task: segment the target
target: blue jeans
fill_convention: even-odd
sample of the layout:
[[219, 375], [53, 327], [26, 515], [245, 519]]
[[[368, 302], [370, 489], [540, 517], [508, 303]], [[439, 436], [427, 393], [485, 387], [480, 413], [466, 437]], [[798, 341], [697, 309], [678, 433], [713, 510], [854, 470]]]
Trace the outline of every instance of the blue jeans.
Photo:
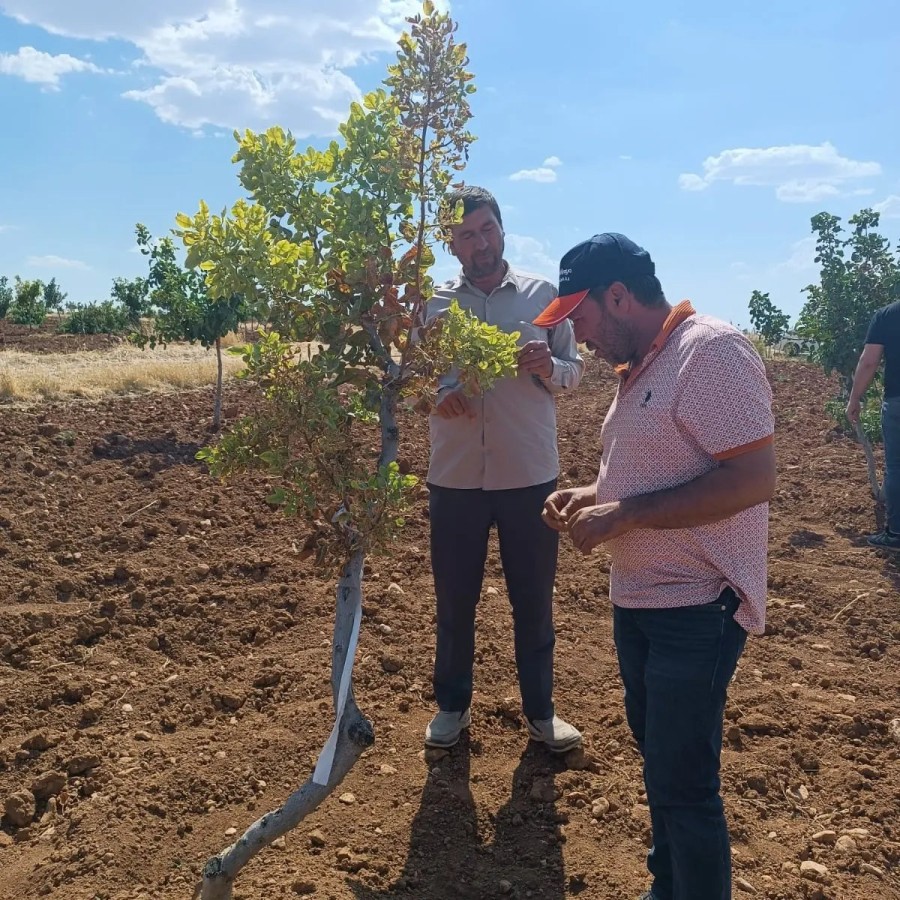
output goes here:
[[884, 489], [886, 505], [886, 523], [891, 532], [900, 533], [900, 397], [892, 397], [884, 400], [882, 407], [882, 427], [885, 461]]
[[644, 777], [650, 811], [653, 841], [647, 864], [653, 879], [653, 900], [731, 900], [730, 842], [721, 798], [719, 772], [726, 691], [748, 636], [733, 618], [739, 602], [732, 589], [726, 589], [715, 603], [675, 609], [625, 609], [614, 606], [614, 636], [625, 694], [627, 720], [644, 758]]

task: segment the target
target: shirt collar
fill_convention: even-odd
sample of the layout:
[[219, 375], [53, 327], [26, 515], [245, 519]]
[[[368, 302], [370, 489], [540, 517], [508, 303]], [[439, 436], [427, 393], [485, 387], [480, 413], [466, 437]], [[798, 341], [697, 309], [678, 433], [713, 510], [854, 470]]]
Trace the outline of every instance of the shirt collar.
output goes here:
[[642, 369], [665, 345], [674, 331], [689, 318], [697, 313], [689, 300], [684, 300], [672, 308], [644, 358], [637, 366], [633, 368], [631, 362], [615, 367], [616, 373], [624, 380]]
[[659, 351], [666, 343], [674, 330], [685, 321], [696, 313], [696, 312], [689, 300], [684, 300], [671, 310], [660, 331], [652, 343], [648, 354]]

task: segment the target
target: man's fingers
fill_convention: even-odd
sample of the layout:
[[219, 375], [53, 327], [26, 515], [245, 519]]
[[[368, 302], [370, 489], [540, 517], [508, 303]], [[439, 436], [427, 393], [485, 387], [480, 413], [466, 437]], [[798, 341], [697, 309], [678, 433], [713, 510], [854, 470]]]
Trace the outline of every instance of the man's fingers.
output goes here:
[[586, 555], [590, 553], [592, 549], [588, 535], [585, 529], [575, 527], [571, 532], [572, 539], [575, 546], [582, 554]]
[[542, 509], [542, 517], [546, 521], [555, 523], [560, 521], [560, 517], [559, 512], [555, 504], [553, 503], [552, 498], [548, 498]]
[[451, 419], [463, 416], [474, 418], [475, 414], [473, 407], [466, 398], [459, 394], [450, 394], [442, 400], [440, 404], [435, 408], [435, 412], [442, 418], [447, 419]]
[[519, 358], [518, 362], [520, 366], [527, 367], [539, 366], [545, 363], [552, 355], [548, 351], [533, 351]]
[[530, 341], [521, 347], [518, 354], [518, 358], [521, 359], [536, 350], [546, 347], [545, 342], [539, 341]]

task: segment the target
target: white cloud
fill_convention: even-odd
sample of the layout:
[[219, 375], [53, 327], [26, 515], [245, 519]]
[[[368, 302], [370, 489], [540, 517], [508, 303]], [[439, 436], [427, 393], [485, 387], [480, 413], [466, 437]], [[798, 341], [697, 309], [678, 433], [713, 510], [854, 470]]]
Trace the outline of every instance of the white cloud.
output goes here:
[[520, 170], [510, 175], [510, 180], [517, 181], [531, 181], [539, 183], [553, 183], [557, 181], [557, 173], [553, 168], [543, 167], [535, 169], [526, 169]]
[[708, 157], [703, 163], [703, 174], [686, 173], [679, 176], [679, 185], [683, 190], [692, 191], [704, 190], [716, 182], [729, 182], [736, 185], [774, 187], [777, 199], [787, 202], [815, 202], [840, 194], [851, 182], [880, 175], [882, 171], [880, 163], [854, 160], [840, 155], [832, 144], [825, 142], [820, 145], [792, 145], [763, 148], [742, 148], [726, 150], [717, 156]]
[[507, 260], [513, 267], [549, 278], [552, 282], [556, 283], [559, 265], [558, 260], [551, 257], [548, 252], [546, 245], [533, 237], [506, 233], [505, 238], [505, 256]]
[[203, 15], [213, 7], [223, 7], [228, 3], [205, 0], [156, 0], [152, 3], [123, 3], [118, 0], [83, 0], [77, 3], [61, 3], [57, 0], [0, 0], [0, 9], [22, 23], [36, 25], [54, 34], [97, 40], [112, 38], [134, 40], [151, 28]]
[[91, 268], [88, 264], [80, 260], [70, 259], [56, 255], [49, 254], [40, 256], [29, 256], [26, 260], [26, 264], [30, 269], [46, 270], [69, 269], [87, 271]]
[[695, 174], [681, 174], [679, 177], [679, 185], [683, 190], [690, 191], [700, 191], [708, 187], [708, 183], [702, 178]]
[[561, 159], [557, 156], [549, 156], [542, 164], [543, 167], [556, 168], [562, 165]]
[[347, 70], [365, 63], [380, 53], [393, 53], [406, 16], [421, 11], [420, 0], [303, 0], [158, 0], [145, 4], [125, 3], [120, 0], [81, 0], [77, 3], [61, 3], [57, 0], [0, 0], [0, 11], [54, 33], [94, 40], [116, 39], [133, 44], [138, 58], [132, 75], [140, 81], [124, 94], [129, 99], [148, 104], [163, 121], [193, 130], [206, 127], [263, 129], [278, 122], [299, 136], [334, 133], [350, 102], [359, 98], [360, 91]]
[[784, 202], [794, 202], [798, 203], [811, 202], [816, 202], [839, 195], [840, 191], [834, 184], [813, 179], [808, 179], [800, 181], [790, 181], [776, 187], [776, 198]]
[[892, 194], [882, 201], [873, 207], [876, 212], [879, 212], [882, 218], [900, 218], [900, 195], [896, 195]]
[[817, 239], [815, 235], [810, 235], [792, 244], [791, 253], [787, 259], [775, 266], [775, 273], [807, 273], [815, 271], [817, 267], [815, 261]]
[[0, 54], [0, 73], [19, 77], [30, 83], [40, 84], [51, 90], [58, 90], [61, 76], [81, 72], [100, 73], [102, 70], [92, 63], [77, 58], [67, 54], [54, 55], [37, 50], [29, 46], [23, 46], [14, 54]]

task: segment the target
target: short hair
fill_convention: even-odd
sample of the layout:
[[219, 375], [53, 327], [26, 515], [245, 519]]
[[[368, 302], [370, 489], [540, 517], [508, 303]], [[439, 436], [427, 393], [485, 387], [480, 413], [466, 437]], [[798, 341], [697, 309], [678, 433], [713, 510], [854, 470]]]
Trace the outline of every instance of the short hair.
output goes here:
[[[655, 275], [643, 275], [639, 276], [628, 276], [615, 280], [622, 283], [631, 294], [644, 306], [650, 308], [660, 306], [666, 302], [666, 298], [659, 280]], [[591, 289], [590, 294], [592, 298], [598, 301], [602, 299], [602, 293], [611, 285], [607, 284]]]
[[477, 209], [486, 206], [490, 208], [497, 220], [498, 224], [502, 227], [502, 217], [499, 206], [493, 194], [484, 188], [472, 185], [465, 185], [448, 192], [443, 202], [451, 209], [459, 202], [463, 202], [463, 216], [467, 215]]

